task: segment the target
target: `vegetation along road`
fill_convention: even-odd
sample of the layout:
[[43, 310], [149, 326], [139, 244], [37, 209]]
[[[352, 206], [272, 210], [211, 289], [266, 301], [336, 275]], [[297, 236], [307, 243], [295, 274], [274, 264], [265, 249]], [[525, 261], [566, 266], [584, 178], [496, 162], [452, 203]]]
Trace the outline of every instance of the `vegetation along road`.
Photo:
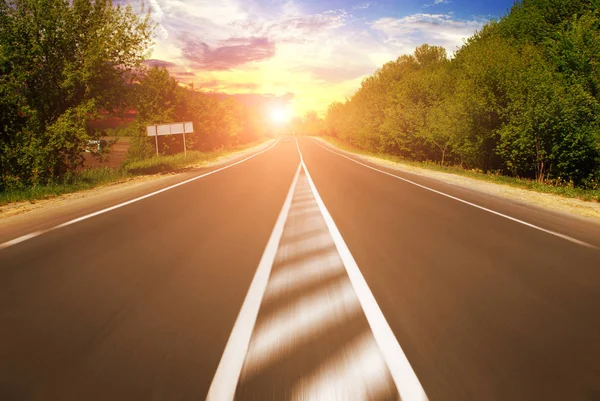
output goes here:
[[[435, 1], [418, 4], [343, 0], [332, 2], [212, 1], [0, 0], [0, 401], [99, 400], [457, 400], [600, 400], [600, 4], [598, 0], [521, 0], [499, 15], [503, 0], [484, 2]], [[194, 128], [184, 136], [170, 131], [149, 137], [147, 126], [178, 123]]]

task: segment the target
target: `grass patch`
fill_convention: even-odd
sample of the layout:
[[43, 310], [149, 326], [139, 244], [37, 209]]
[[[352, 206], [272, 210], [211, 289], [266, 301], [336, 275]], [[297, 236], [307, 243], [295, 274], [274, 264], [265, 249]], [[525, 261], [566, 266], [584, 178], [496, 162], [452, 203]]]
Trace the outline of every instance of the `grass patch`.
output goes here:
[[69, 175], [60, 182], [0, 192], [0, 206], [16, 202], [27, 201], [34, 202], [38, 200], [48, 199], [65, 194], [91, 189], [97, 187], [122, 181], [132, 177], [170, 172], [196, 167], [202, 164], [234, 152], [244, 150], [258, 145], [264, 141], [257, 141], [252, 143], [231, 148], [208, 152], [189, 151], [186, 157], [182, 154], [155, 157], [140, 161], [124, 163], [119, 169], [104, 167], [87, 169]]
[[0, 192], [0, 206], [15, 202], [26, 201], [35, 202], [33, 201], [46, 199], [68, 193], [76, 192], [119, 181], [124, 179], [130, 176], [125, 172], [120, 170], [103, 167], [85, 170], [73, 174], [62, 182], [43, 185], [38, 185], [31, 187]]
[[181, 170], [195, 166], [217, 158], [225, 154], [239, 149], [235, 149], [206, 152], [193, 151], [187, 152], [187, 156], [180, 154], [165, 156], [157, 156], [144, 160], [126, 163], [120, 168], [127, 173], [134, 176], [139, 175], [157, 174], [160, 173]]
[[486, 173], [476, 170], [465, 169], [458, 166], [443, 166], [434, 162], [418, 162], [404, 159], [398, 156], [381, 153], [371, 152], [358, 149], [336, 138], [327, 138], [322, 139], [343, 150], [362, 155], [411, 166], [423, 168], [430, 170], [454, 174], [489, 182], [507, 185], [514, 187], [542, 193], [547, 193], [561, 196], [569, 198], [575, 198], [587, 201], [593, 201], [600, 202], [600, 189], [585, 189], [576, 187], [550, 184], [528, 179], [519, 178], [490, 173]]

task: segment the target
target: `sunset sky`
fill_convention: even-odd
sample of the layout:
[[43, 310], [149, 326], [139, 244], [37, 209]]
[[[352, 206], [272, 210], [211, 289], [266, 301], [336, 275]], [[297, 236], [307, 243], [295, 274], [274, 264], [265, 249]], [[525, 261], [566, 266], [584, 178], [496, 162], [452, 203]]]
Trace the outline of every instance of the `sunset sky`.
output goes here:
[[[425, 43], [444, 46], [450, 54], [488, 20], [504, 15], [513, 4], [513, 0], [474, 1], [460, 0], [382, 0], [365, 2], [356, 0], [145, 0], [152, 10], [153, 19], [158, 23], [156, 43], [148, 65], [165, 65], [180, 82], [192, 82], [203, 90], [230, 93], [257, 94], [278, 99], [289, 104], [294, 113], [300, 115], [312, 109], [323, 113], [332, 101], [344, 99], [355, 91], [364, 77], [373, 73], [385, 62], [396, 59], [399, 55], [413, 52], [416, 46]], [[120, 0], [125, 3], [138, 4], [138, 0]]]

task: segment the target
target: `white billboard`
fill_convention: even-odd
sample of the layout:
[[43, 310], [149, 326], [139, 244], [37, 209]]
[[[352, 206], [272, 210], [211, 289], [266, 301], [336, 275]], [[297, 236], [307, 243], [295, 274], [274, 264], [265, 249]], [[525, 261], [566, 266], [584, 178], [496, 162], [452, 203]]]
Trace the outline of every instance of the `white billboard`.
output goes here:
[[180, 122], [182, 123], [163, 124], [147, 126], [147, 136], [165, 135], [184, 134], [193, 133], [193, 122]]
[[183, 134], [184, 132], [184, 123], [176, 123], [170, 125], [171, 133], [172, 134]]
[[171, 133], [170, 128], [170, 124], [165, 124], [161, 125], [157, 125], [157, 134], [160, 135], [170, 135]]

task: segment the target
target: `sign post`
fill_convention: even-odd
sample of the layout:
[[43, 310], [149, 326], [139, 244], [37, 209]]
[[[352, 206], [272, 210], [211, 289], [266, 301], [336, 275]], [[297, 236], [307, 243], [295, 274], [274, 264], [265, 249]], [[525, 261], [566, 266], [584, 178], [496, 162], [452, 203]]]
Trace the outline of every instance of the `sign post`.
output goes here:
[[158, 139], [157, 139], [159, 135], [168, 135], [183, 134], [183, 141], [184, 155], [187, 156], [187, 148], [185, 134], [193, 133], [193, 122], [184, 122], [182, 123], [162, 124], [147, 126], [147, 135], [156, 137], [155, 138], [156, 153], [158, 157]]
[[147, 126], [147, 135], [150, 136], [154, 136], [155, 138], [155, 143], [156, 153], [157, 157], [159, 155], [158, 150], [158, 142], [157, 138], [158, 138], [156, 125], [151, 125], [153, 126]]
[[155, 135], [155, 142], [156, 154], [157, 158], [159, 156], [158, 139], [157, 140], [158, 136], [158, 135], [155, 134], [154, 137]]
[[185, 133], [185, 125], [186, 125], [184, 122], [183, 127], [183, 141], [184, 153], [184, 157], [187, 157], [186, 144]]

